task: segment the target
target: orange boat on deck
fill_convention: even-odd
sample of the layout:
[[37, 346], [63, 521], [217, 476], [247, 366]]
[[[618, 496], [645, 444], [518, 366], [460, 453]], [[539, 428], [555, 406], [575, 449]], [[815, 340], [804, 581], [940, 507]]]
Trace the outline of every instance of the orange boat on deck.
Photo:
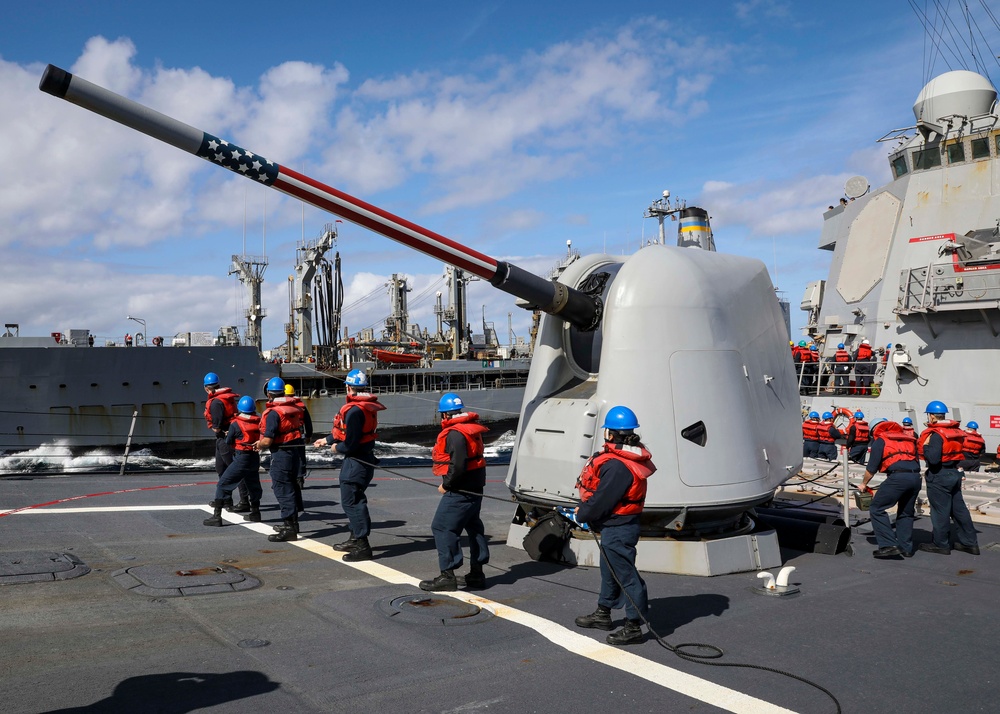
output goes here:
[[418, 353], [395, 352], [396, 351], [373, 348], [372, 353], [373, 357], [377, 360], [384, 362], [396, 364], [413, 364], [418, 363], [421, 359], [422, 355]]

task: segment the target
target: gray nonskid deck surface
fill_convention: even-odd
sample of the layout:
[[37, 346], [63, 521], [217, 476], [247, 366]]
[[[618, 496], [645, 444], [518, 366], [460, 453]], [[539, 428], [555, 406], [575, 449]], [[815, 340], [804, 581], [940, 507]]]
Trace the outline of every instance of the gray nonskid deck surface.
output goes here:
[[[0, 552], [31, 550], [72, 553], [94, 570], [72, 580], [0, 586], [0, 656], [5, 712], [100, 711], [185, 712], [189, 711], [386, 712], [572, 712], [600, 710], [720, 712], [720, 708], [576, 653], [501, 615], [475, 624], [441, 626], [385, 616], [378, 603], [420, 591], [410, 584], [393, 584], [290, 543], [269, 543], [263, 535], [236, 524], [214, 529], [201, 526], [205, 510], [141, 510], [52, 514], [55, 509], [202, 505], [212, 497], [210, 486], [188, 486], [88, 498], [0, 518]], [[885, 706], [896, 711], [996, 711], [994, 664], [1000, 654], [1000, 627], [994, 614], [1000, 574], [999, 530], [979, 525], [983, 556], [920, 554], [906, 561], [876, 561], [866, 537], [855, 534], [856, 557], [785, 553], [803, 594], [789, 599], [765, 598], [750, 591], [759, 582], [753, 573], [707, 578], [645, 573], [651, 600], [651, 622], [671, 643], [706, 641], [726, 649], [725, 662], [745, 662], [790, 671], [832, 690], [847, 713]], [[599, 582], [597, 570], [533, 563], [522, 551], [503, 546], [513, 506], [487, 499], [483, 506], [492, 555], [484, 598], [603, 642], [604, 632], [575, 629], [573, 617], [593, 610]], [[374, 562], [418, 579], [437, 574], [436, 557], [429, 526], [438, 497], [435, 489], [381, 473], [369, 494], [374, 523]], [[833, 712], [833, 703], [808, 686], [761, 670], [703, 666], [681, 660], [650, 640], [627, 653], [796, 712]], [[126, 592], [110, 575], [124, 567], [191, 563], [229, 564], [262, 580], [262, 587], [249, 591], [158, 599]], [[117, 489], [212, 480], [214, 474], [0, 479], [0, 507], [7, 509]], [[344, 539], [345, 526], [334, 472], [317, 472], [307, 483], [303, 535], [328, 545]], [[929, 518], [917, 521], [917, 540], [928, 540]], [[276, 518], [270, 493], [265, 494], [265, 518]], [[487, 493], [505, 497], [505, 485], [492, 481]], [[406, 469], [406, 474], [431, 480], [429, 469]], [[244, 648], [248, 640], [268, 640], [268, 647]]]

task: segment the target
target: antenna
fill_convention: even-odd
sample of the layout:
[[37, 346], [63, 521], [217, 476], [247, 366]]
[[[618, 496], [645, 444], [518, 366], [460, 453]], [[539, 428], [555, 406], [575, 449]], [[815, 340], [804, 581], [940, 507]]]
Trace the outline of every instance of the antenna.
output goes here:
[[774, 278], [775, 290], [777, 290], [778, 280], [778, 274], [776, 256], [776, 247], [775, 238], [772, 234], [773, 263], [774, 267]]

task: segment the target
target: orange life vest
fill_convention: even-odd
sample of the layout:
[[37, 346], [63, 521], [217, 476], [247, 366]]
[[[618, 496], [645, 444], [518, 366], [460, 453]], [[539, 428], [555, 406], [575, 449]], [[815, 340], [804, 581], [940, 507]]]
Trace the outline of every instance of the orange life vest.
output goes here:
[[857, 360], [868, 360], [873, 355], [872, 350], [870, 344], [862, 344], [858, 347], [857, 354]]
[[835, 443], [835, 439], [829, 432], [833, 424], [832, 420], [823, 420], [818, 425], [817, 436], [817, 440], [822, 443]]
[[870, 436], [870, 430], [868, 422], [862, 419], [860, 420], [852, 419], [852, 424], [855, 430], [854, 444], [868, 443]]
[[872, 435], [875, 439], [882, 439], [884, 443], [883, 455], [879, 470], [884, 473], [888, 473], [891, 466], [899, 461], [917, 461], [918, 457], [916, 439], [904, 432], [904, 427], [894, 422], [882, 422], [873, 430]]
[[634, 481], [613, 511], [613, 515], [634, 515], [642, 512], [647, 487], [646, 480], [657, 469], [651, 460], [651, 454], [641, 445], [635, 452], [633, 447], [618, 447], [611, 443], [606, 442], [602, 451], [592, 456], [585, 465], [577, 483], [581, 501], [587, 501], [596, 491], [600, 482], [600, 468], [603, 463], [615, 459], [621, 461], [631, 472]]
[[365, 417], [360, 444], [374, 442], [377, 436], [378, 412], [387, 408], [378, 401], [376, 396], [371, 394], [357, 394], [355, 395], [347, 395], [346, 402], [335, 416], [333, 421], [332, 432], [334, 441], [343, 442], [347, 439], [345, 421], [347, 412], [354, 407], [360, 407]]
[[981, 435], [975, 432], [970, 432], [966, 431], [964, 437], [963, 448], [963, 452], [968, 459], [977, 459], [985, 452], [985, 441]]
[[234, 442], [235, 450], [245, 452], [254, 450], [253, 446], [260, 438], [261, 425], [260, 424], [260, 418], [255, 414], [247, 414], [239, 413], [234, 420], [238, 423], [242, 433], [241, 437]]
[[959, 428], [959, 422], [952, 420], [936, 422], [927, 426], [920, 436], [918, 445], [920, 458], [924, 458], [924, 448], [932, 432], [940, 435], [942, 439], [942, 464], [946, 464], [961, 461], [964, 457], [963, 446], [966, 433]]
[[902, 428], [903, 432], [915, 438], [916, 438], [916, 433], [914, 427], [910, 426], [903, 425]]
[[279, 397], [268, 402], [260, 418], [260, 423], [262, 427], [266, 424], [266, 419], [270, 412], [276, 412], [279, 417], [278, 433], [273, 437], [273, 443], [279, 445], [303, 439], [304, 410], [299, 406], [301, 402], [295, 397]]
[[808, 419], [803, 422], [803, 439], [806, 441], [819, 441], [819, 435], [820, 423], [812, 420], [813, 419]]
[[222, 422], [219, 429], [227, 430], [230, 424], [237, 413], [237, 407], [238, 397], [229, 387], [224, 387], [215, 390], [206, 400], [204, 414], [208, 428], [213, 428], [210, 410], [213, 401], [218, 400], [222, 403], [224, 410]]
[[469, 471], [485, 468], [486, 464], [484, 453], [483, 434], [488, 432], [488, 428], [479, 423], [479, 415], [472, 412], [465, 412], [442, 420], [442, 429], [438, 436], [432, 451], [432, 473], [441, 477], [446, 476], [451, 463], [450, 456], [446, 450], [446, 441], [448, 433], [452, 431], [459, 431], [464, 437], [466, 442], [467, 456], [464, 470]]
[[845, 350], [839, 348], [834, 355], [834, 361], [838, 363], [846, 363], [851, 361], [849, 353]]

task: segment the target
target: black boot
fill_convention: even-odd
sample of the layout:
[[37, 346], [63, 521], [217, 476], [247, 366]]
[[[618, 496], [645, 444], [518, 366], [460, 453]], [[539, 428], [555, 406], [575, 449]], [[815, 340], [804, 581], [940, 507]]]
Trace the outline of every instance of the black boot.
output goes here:
[[209, 505], [213, 507], [214, 511], [212, 516], [210, 518], [203, 520], [203, 525], [207, 526], [220, 527], [224, 525], [223, 520], [221, 516], [222, 508], [221, 502], [212, 500]]
[[277, 532], [268, 536], [268, 540], [272, 542], [278, 542], [293, 541], [297, 540], [297, 536], [294, 523], [292, 518], [286, 518]]
[[457, 581], [455, 576], [453, 570], [443, 570], [435, 579], [420, 581], [419, 588], [424, 591], [432, 592], [453, 591], [458, 590]]
[[600, 605], [598, 605], [597, 609], [592, 613], [588, 615], [577, 617], [574, 622], [578, 627], [599, 629], [606, 630], [612, 630], [614, 626], [612, 621], [610, 609]]
[[260, 522], [261, 518], [260, 509], [259, 511], [260, 501], [251, 501], [249, 505], [249, 513], [243, 516], [244, 520], [252, 522]]
[[241, 499], [239, 503], [236, 504], [227, 510], [234, 513], [246, 513], [250, 512], [251, 508], [251, 504], [247, 501]]
[[355, 549], [358, 541], [352, 534], [347, 540], [336, 544], [333, 547], [334, 550], [340, 552], [349, 552]]
[[346, 552], [342, 559], [344, 562], [354, 562], [370, 560], [374, 557], [367, 538], [363, 537], [356, 540], [354, 549]]
[[223, 498], [222, 505], [226, 510], [231, 512], [233, 508], [233, 500], [231, 494]]
[[486, 585], [485, 576], [481, 565], [477, 565], [473, 564], [469, 572], [466, 576], [458, 578], [459, 584], [470, 590], [475, 590], [484, 589]]
[[641, 629], [641, 622], [638, 620], [627, 620], [624, 626], [619, 630], [607, 636], [606, 640], [608, 644], [615, 645], [623, 645], [638, 644], [644, 642], [644, 635]]

